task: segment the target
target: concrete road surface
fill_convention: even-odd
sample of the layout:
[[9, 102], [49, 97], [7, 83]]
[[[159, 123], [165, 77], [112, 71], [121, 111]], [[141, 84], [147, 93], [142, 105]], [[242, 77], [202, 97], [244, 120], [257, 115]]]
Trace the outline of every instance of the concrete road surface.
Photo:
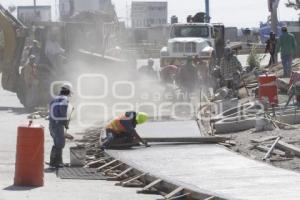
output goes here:
[[[114, 186], [115, 182], [102, 181], [70, 180], [64, 180], [57, 178], [54, 173], [45, 173], [45, 186], [38, 188], [31, 188], [15, 187], [13, 186], [15, 162], [17, 126], [23, 123], [28, 123], [27, 115], [18, 100], [15, 94], [3, 91], [1, 87], [0, 92], [0, 143], [0, 200], [21, 200], [25, 199], [36, 200], [51, 200], [55, 199], [66, 200], [116, 200], [140, 200], [138, 199], [148, 200], [157, 199], [159, 196], [136, 194], [136, 189], [131, 189]], [[45, 161], [48, 161], [49, 157], [49, 152], [52, 142], [47, 129], [48, 122], [43, 119], [39, 120], [34, 121], [45, 126]], [[64, 153], [65, 162], [69, 162], [68, 148], [73, 143], [68, 143]], [[74, 126], [70, 133], [73, 133], [77, 131]]]

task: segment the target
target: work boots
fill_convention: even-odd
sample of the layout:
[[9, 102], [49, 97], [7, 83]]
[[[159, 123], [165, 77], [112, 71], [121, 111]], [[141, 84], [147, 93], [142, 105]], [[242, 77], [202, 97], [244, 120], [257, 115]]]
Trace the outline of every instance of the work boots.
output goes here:
[[63, 161], [62, 154], [63, 149], [57, 148], [56, 151], [56, 168], [60, 168], [64, 167]]
[[62, 149], [57, 148], [54, 146], [52, 146], [50, 157], [50, 162], [49, 164], [51, 168], [59, 168], [64, 167], [62, 156]]

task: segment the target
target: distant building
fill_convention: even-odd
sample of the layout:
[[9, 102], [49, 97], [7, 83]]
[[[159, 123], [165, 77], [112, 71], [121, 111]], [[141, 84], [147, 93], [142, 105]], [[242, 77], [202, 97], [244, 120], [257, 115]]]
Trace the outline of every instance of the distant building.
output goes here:
[[51, 21], [51, 6], [35, 6], [37, 7], [31, 6], [18, 6], [17, 9], [17, 18], [26, 25], [32, 25], [33, 22], [38, 21]]
[[236, 27], [225, 27], [225, 42], [227, 41], [234, 42], [238, 41], [238, 28]]
[[167, 24], [168, 12], [168, 6], [167, 2], [143, 2], [133, 1], [131, 7], [131, 23], [133, 28], [142, 28], [154, 26]]
[[60, 0], [59, 3], [60, 16], [62, 19], [71, 17], [72, 16], [81, 12], [87, 11], [91, 12], [100, 11], [112, 10], [111, 9], [113, 6], [111, 0]]

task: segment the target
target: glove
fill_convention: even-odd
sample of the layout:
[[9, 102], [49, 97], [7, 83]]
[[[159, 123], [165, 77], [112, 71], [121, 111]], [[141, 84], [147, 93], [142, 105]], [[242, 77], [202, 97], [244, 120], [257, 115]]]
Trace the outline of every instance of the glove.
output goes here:
[[69, 121], [65, 121], [64, 125], [67, 130], [69, 129]]
[[145, 144], [146, 147], [151, 147], [151, 145], [149, 145], [146, 141]]

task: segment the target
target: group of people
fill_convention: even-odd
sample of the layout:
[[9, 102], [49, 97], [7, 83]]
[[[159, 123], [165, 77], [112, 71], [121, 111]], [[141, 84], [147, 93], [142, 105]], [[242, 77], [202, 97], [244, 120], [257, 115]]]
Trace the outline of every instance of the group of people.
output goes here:
[[297, 51], [297, 43], [293, 34], [288, 32], [287, 26], [286, 28], [285, 26], [281, 28], [282, 33], [278, 40], [276, 37], [276, 34], [273, 32], [270, 33], [270, 36], [266, 43], [266, 47], [265, 52], [270, 54], [270, 59], [268, 67], [269, 66], [270, 67], [277, 63], [277, 56], [280, 51], [281, 55], [281, 59], [284, 73], [283, 76], [288, 78], [291, 76], [292, 68], [292, 60]]
[[[65, 130], [69, 129], [70, 116], [68, 116], [69, 100], [72, 93], [72, 86], [69, 84], [63, 84], [58, 95], [50, 102], [49, 107], [50, 112], [49, 117], [49, 126], [50, 134], [53, 140], [53, 145], [51, 150], [49, 166], [52, 168], [57, 168], [64, 167], [63, 158], [63, 150], [65, 146], [66, 137]], [[103, 142], [101, 146], [102, 150], [109, 148], [111, 148], [113, 144], [116, 140], [120, 140], [124, 143], [132, 144], [135, 141], [140, 142], [147, 147], [149, 147], [148, 143], [143, 140], [139, 135], [136, 130], [136, 126], [147, 122], [149, 117], [146, 113], [142, 112], [129, 111], [114, 119], [108, 123], [105, 129], [106, 131], [106, 137]]]

